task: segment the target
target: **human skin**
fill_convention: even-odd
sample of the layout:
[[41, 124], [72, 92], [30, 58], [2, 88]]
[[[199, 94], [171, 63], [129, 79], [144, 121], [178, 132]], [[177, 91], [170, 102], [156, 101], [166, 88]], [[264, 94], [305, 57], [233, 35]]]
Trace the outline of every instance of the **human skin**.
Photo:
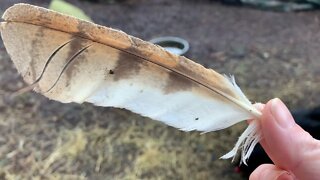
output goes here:
[[289, 180], [293, 179], [304, 180], [314, 180], [320, 178], [320, 141], [313, 138], [310, 134], [303, 130], [300, 126], [296, 124], [291, 114], [285, 105], [279, 98], [270, 100], [267, 104], [257, 104], [256, 107], [262, 111], [262, 118], [259, 120], [263, 138], [260, 143], [268, 155], [275, 164], [264, 164], [259, 166], [249, 177], [250, 180]]

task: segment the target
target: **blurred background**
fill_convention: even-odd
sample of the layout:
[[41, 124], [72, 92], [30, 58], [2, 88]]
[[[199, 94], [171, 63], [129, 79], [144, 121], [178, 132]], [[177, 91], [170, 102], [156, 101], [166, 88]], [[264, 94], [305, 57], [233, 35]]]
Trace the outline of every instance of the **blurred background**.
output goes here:
[[[120, 109], [96, 107], [90, 104], [63, 104], [49, 100], [31, 91], [13, 99], [7, 97], [13, 92], [25, 86], [20, 76], [15, 69], [1, 41], [0, 43], [0, 179], [175, 179], [217, 179], [221, 180], [248, 179], [228, 160], [220, 160], [219, 157], [230, 150], [246, 126], [244, 122], [227, 129], [203, 134], [196, 132], [186, 133], [128, 111]], [[202, 0], [69, 0], [67, 2], [81, 9], [80, 13], [83, 18], [89, 18], [95, 23], [121, 30], [129, 34], [145, 40], [163, 36], [175, 36], [188, 40], [190, 48], [185, 56], [207, 67], [226, 74], [234, 74], [239, 85], [252, 102], [265, 102], [274, 97], [279, 97], [288, 105], [291, 110], [312, 108], [320, 104], [320, 28], [317, 1], [300, 1], [297, 5], [296, 1], [246, 1], [228, 0], [222, 1]], [[0, 0], [0, 15], [13, 4], [22, 2], [49, 8], [50, 0]], [[70, 11], [65, 7], [58, 4], [58, 9], [62, 7], [63, 11]]]

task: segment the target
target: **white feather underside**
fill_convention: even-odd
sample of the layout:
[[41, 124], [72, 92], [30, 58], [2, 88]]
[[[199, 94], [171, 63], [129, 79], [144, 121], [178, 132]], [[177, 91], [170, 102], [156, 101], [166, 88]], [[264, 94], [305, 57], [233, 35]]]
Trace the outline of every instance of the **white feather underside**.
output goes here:
[[[160, 90], [144, 84], [131, 84], [132, 80], [128, 80], [123, 80], [119, 82], [108, 84], [103, 84], [92, 96], [88, 97], [86, 101], [99, 106], [109, 106], [113, 107], [124, 108], [167, 124], [185, 131], [190, 131], [195, 130], [205, 132], [214, 131], [228, 127], [238, 122], [249, 118], [253, 116], [236, 106], [224, 105], [221, 101], [201, 96], [189, 91], [181, 91], [170, 94], [165, 94]], [[233, 120], [238, 119], [238, 121]]]

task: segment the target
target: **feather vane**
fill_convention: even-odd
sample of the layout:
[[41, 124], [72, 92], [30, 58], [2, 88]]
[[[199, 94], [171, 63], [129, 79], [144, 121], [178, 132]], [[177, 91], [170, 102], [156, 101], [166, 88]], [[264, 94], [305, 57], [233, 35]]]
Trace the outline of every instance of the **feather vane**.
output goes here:
[[[184, 131], [195, 131], [208, 132], [226, 128], [243, 120], [256, 118], [262, 115], [254, 107], [236, 84], [233, 77], [229, 78], [202, 66], [184, 57], [172, 54], [160, 47], [129, 35], [121, 31], [94, 24], [90, 22], [84, 21], [43, 8], [25, 4], [17, 4], [8, 9], [3, 16], [4, 22], [1, 23], [1, 35], [6, 48], [17, 69], [27, 83], [37, 92], [51, 99], [64, 103], [75, 102], [79, 103], [88, 102], [99, 106], [124, 108], [167, 124]], [[240, 137], [234, 149], [222, 158], [234, 157], [239, 149], [243, 148], [242, 157], [243, 162], [249, 157], [254, 146], [261, 138], [259, 132], [257, 122], [254, 121]]]

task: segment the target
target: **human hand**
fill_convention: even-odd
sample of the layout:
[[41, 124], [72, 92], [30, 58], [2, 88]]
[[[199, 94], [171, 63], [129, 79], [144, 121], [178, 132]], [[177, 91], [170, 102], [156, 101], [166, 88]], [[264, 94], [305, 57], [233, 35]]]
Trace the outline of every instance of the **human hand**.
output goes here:
[[262, 110], [262, 118], [259, 120], [263, 138], [260, 143], [275, 165], [267, 164], [260, 165], [250, 176], [249, 180], [290, 180], [292, 179], [311, 180], [320, 178], [320, 141], [313, 138], [310, 134], [303, 130], [300, 126], [296, 124], [290, 112], [280, 99], [275, 99], [271, 100], [265, 105], [261, 104], [257, 105], [260, 110]]

